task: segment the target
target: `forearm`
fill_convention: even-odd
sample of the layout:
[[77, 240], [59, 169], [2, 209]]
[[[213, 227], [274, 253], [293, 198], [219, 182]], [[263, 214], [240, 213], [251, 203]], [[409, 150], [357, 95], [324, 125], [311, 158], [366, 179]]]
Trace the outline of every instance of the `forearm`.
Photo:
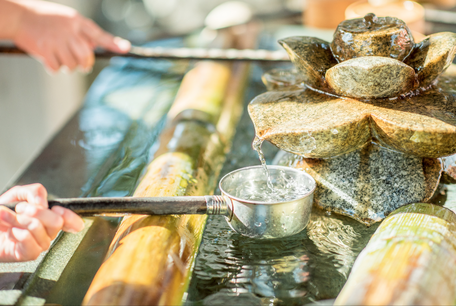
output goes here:
[[0, 39], [6, 39], [13, 40], [18, 30], [19, 25], [21, 20], [21, 17], [23, 13], [23, 8], [20, 1], [10, 0], [0, 0]]

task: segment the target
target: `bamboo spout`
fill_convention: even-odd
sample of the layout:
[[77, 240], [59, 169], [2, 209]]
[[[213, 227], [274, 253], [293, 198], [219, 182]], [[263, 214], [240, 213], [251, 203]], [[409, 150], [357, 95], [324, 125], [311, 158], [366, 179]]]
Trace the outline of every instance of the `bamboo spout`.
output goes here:
[[[138, 197], [197, 195], [211, 194], [216, 185], [218, 176], [224, 161], [224, 155], [230, 143], [232, 132], [240, 116], [243, 102], [241, 98], [247, 73], [247, 66], [243, 64], [230, 65], [207, 62], [198, 66], [184, 80], [175, 103], [175, 108], [170, 111], [168, 128], [163, 132], [156, 157], [149, 166], [133, 196]], [[124, 219], [111, 245], [108, 257], [97, 273], [84, 299], [83, 305], [179, 305], [187, 288], [191, 273], [206, 221], [206, 215], [154, 216], [133, 215]], [[190, 99], [184, 89], [195, 89], [190, 85], [194, 82], [208, 84], [203, 89], [206, 95], [193, 91], [193, 95], [198, 101]], [[205, 117], [179, 116], [187, 110], [196, 110], [209, 115]]]
[[419, 203], [401, 207], [384, 220], [375, 233], [366, 247], [356, 260], [347, 282], [336, 300], [334, 305], [452, 305], [456, 299], [456, 237], [456, 214], [445, 208], [430, 204]]

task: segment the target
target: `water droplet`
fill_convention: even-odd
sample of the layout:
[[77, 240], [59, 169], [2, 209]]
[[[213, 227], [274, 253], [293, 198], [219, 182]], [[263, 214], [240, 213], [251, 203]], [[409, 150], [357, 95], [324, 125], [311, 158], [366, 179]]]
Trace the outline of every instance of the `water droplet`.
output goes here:
[[338, 134], [339, 133], [337, 129], [333, 129], [330, 131], [334, 134]]

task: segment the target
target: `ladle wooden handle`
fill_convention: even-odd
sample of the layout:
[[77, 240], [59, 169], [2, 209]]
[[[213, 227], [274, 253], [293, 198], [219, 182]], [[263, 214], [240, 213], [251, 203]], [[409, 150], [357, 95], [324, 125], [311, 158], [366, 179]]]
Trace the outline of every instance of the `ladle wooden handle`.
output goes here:
[[[107, 213], [138, 214], [156, 215], [185, 214], [217, 214], [226, 215], [228, 212], [226, 200], [221, 196], [180, 196], [176, 197], [150, 197], [146, 198], [128, 197], [116, 197], [112, 198], [106, 197], [78, 198], [72, 198], [48, 200], [49, 208], [55, 206], [60, 206], [69, 209], [82, 216], [88, 216]], [[7, 204], [0, 204], [14, 210], [19, 202]]]

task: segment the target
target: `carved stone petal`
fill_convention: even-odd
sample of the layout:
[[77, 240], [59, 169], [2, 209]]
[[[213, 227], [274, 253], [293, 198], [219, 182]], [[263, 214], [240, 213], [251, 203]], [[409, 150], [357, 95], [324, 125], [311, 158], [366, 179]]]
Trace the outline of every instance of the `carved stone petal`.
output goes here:
[[337, 62], [332, 53], [328, 42], [314, 37], [294, 36], [279, 40], [279, 42], [289, 55], [291, 60], [295, 66], [301, 73], [304, 81], [308, 86], [316, 88], [324, 88], [326, 87], [324, 79], [325, 74], [328, 69], [337, 64]]
[[309, 89], [299, 91], [279, 92], [268, 92], [258, 96], [250, 103], [248, 110], [254, 124], [256, 132], [259, 137], [272, 143], [285, 151], [311, 158], [320, 158], [331, 157], [348, 153], [359, 148], [374, 137], [378, 139], [385, 147], [389, 147], [397, 151], [421, 157], [435, 158], [456, 154], [456, 99], [449, 93], [442, 92], [438, 89], [427, 91], [417, 96], [393, 101], [383, 99], [363, 102], [354, 99], [333, 97], [313, 91]]
[[405, 63], [415, 69], [418, 79], [420, 87], [426, 87], [432, 84], [432, 83], [440, 74], [446, 70], [453, 61], [456, 51], [456, 33], [444, 32], [434, 34], [427, 37], [422, 41], [416, 45], [411, 54], [406, 58]]
[[358, 98], [380, 98], [395, 97], [408, 92], [416, 88], [417, 86], [414, 69], [397, 60], [390, 58], [374, 56], [369, 56], [351, 59], [334, 66], [326, 72], [326, 79], [329, 85], [337, 95]]
[[368, 108], [370, 105], [350, 99], [344, 99], [333, 97], [313, 91], [308, 88], [300, 91], [278, 92], [267, 92], [256, 97], [248, 106], [248, 110], [255, 127], [256, 133], [259, 137], [270, 142], [285, 151], [311, 158], [320, 158], [336, 156], [350, 152], [362, 146], [371, 138]]
[[456, 101], [453, 95], [436, 89], [437, 90], [429, 90], [416, 96], [396, 101], [372, 101], [373, 110], [371, 112], [373, 134], [387, 146], [391, 147], [398, 151], [424, 157], [430, 157], [434, 158], [447, 156], [456, 153]]

